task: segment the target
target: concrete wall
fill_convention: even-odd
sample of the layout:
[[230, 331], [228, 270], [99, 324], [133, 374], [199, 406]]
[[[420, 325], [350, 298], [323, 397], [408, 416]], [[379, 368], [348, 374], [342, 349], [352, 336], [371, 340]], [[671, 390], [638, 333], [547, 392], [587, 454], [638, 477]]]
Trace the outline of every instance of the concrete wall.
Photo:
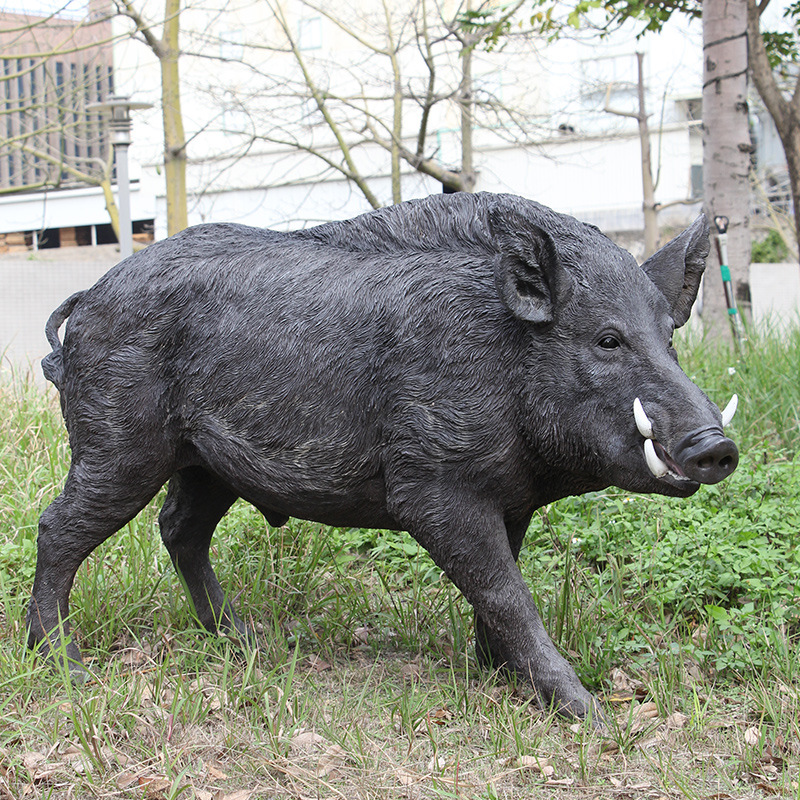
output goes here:
[[792, 324], [800, 324], [800, 265], [789, 263], [773, 263], [769, 264], [750, 264], [750, 281], [753, 321], [756, 326], [781, 330]]

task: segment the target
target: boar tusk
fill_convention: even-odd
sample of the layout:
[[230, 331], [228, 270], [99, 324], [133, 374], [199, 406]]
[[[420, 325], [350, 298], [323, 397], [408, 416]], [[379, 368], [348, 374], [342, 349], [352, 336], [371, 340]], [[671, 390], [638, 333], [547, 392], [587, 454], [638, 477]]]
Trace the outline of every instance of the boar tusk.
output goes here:
[[647, 438], [644, 443], [644, 454], [647, 465], [653, 475], [657, 478], [661, 478], [669, 472], [669, 467], [657, 456], [652, 439]]
[[722, 423], [723, 427], [727, 426], [731, 421], [738, 407], [738, 395], [734, 394], [731, 399], [722, 412]]
[[652, 424], [645, 411], [638, 397], [636, 397], [633, 406], [634, 416], [637, 428], [640, 434], [646, 439], [653, 439], [653, 429]]

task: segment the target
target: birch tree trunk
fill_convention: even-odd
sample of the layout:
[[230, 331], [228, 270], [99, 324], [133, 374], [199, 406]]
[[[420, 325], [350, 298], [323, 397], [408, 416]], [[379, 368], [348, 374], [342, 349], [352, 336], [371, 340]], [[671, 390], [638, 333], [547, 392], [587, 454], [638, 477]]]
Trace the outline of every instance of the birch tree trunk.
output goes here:
[[703, 90], [703, 181], [705, 211], [711, 224], [712, 244], [704, 280], [702, 316], [705, 330], [716, 336], [731, 337], [731, 331], [720, 272], [720, 264], [716, 247], [715, 216], [728, 216], [728, 263], [734, 288], [739, 299], [749, 298], [750, 231], [749, 226], [751, 144], [748, 121], [747, 86], [748, 53], [747, 48], [747, 0], [703, 0], [704, 81]]

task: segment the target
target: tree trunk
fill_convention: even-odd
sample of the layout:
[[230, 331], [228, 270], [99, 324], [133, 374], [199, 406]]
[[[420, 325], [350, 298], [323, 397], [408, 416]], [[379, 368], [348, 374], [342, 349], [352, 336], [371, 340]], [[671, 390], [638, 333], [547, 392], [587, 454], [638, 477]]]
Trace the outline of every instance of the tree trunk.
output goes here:
[[646, 96], [643, 65], [644, 53], [637, 51], [637, 94], [638, 106], [636, 112], [610, 108], [610, 97], [614, 84], [608, 84], [604, 108], [605, 112], [619, 116], [632, 118], [637, 121], [640, 143], [641, 168], [643, 197], [642, 205], [644, 226], [645, 259], [657, 251], [659, 238], [658, 213], [655, 198], [655, 184], [652, 174], [652, 161], [648, 115], [646, 109]]
[[793, 93], [790, 100], [786, 99], [776, 81], [760, 31], [760, 17], [770, 0], [766, 0], [758, 4], [753, 0], [748, 0], [748, 42], [750, 57], [750, 68], [754, 83], [775, 125], [783, 147], [788, 171], [794, 210], [795, 238], [800, 230], [800, 80], [796, 81]]
[[109, 176], [105, 176], [99, 184], [103, 192], [105, 205], [113, 231], [116, 237], [118, 242], [121, 242], [119, 211], [113, 194], [113, 190], [111, 180]]
[[461, 179], [460, 191], [473, 192], [476, 182], [473, 158], [474, 154], [473, 145], [474, 107], [472, 72], [472, 57], [474, 45], [468, 40], [463, 46], [461, 54], [461, 68], [462, 72], [458, 95], [460, 107], [461, 125], [461, 167], [460, 171]]
[[179, 69], [178, 64], [179, 44], [180, 0], [166, 0], [163, 33], [161, 41], [162, 51], [159, 55], [161, 71], [162, 95], [162, 107], [165, 151], [164, 156], [167, 208], [168, 235], [172, 235], [188, 227], [187, 204], [185, 134], [181, 114]]
[[[750, 187], [749, 178], [752, 147], [749, 133], [747, 95], [747, 3], [724, 0], [703, 0], [704, 79], [703, 92], [703, 182], [705, 211], [711, 224], [713, 242], [716, 236], [713, 220], [715, 216], [728, 216], [728, 264], [737, 297], [741, 300], [749, 299], [749, 272], [750, 250], [749, 211]], [[705, 329], [714, 335], [730, 338], [729, 315], [723, 289], [717, 248], [712, 244], [704, 280], [702, 317]]]
[[637, 75], [638, 109], [637, 122], [639, 130], [643, 195], [644, 236], [645, 240], [645, 259], [657, 251], [659, 240], [658, 217], [655, 199], [655, 187], [652, 175], [652, 162], [650, 136], [646, 106], [643, 61], [645, 55], [641, 52], [637, 52]]

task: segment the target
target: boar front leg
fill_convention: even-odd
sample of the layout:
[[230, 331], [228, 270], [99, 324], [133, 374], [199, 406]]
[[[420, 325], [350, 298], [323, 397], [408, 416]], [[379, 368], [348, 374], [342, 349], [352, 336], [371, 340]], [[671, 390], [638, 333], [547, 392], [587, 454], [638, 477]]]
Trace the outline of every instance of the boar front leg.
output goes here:
[[473, 606], [476, 618], [477, 650], [479, 660], [513, 672], [533, 686], [543, 707], [556, 709], [562, 715], [581, 719], [589, 717], [598, 724], [603, 718], [597, 702], [581, 684], [573, 669], [558, 652], [547, 634], [531, 594], [516, 563], [524, 531], [521, 524], [509, 531], [500, 515], [485, 509], [466, 509], [458, 508], [458, 520], [439, 520], [432, 524], [430, 517], [410, 530]]

